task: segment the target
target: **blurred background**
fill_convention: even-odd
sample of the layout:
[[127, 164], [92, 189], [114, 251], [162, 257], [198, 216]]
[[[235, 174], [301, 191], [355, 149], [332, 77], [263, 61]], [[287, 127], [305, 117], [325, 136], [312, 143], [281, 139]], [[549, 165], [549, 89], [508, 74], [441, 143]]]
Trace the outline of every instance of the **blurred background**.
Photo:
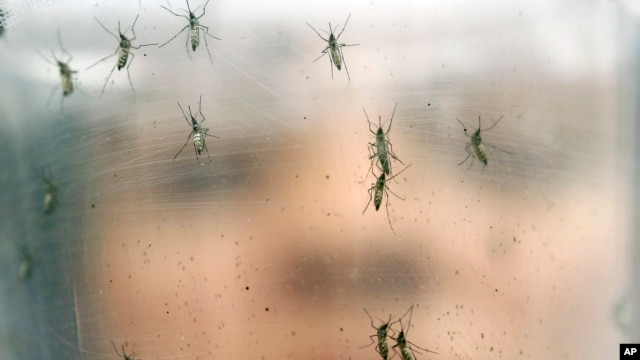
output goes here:
[[[0, 313], [0, 359], [113, 359], [136, 353], [136, 359], [380, 359], [370, 337], [378, 326], [391, 319], [394, 338], [403, 328], [419, 359], [615, 359], [620, 342], [640, 342], [638, 305], [637, 230], [637, 176], [639, 9], [632, 1], [483, 1], [210, 1], [200, 21], [217, 39], [202, 36], [195, 52], [189, 47], [187, 30], [159, 49], [189, 23], [181, 15], [188, 5], [181, 1], [0, 1], [4, 30], [0, 38]], [[400, 162], [392, 160], [392, 176], [378, 212], [372, 204], [363, 213], [379, 170], [371, 165], [368, 144], [374, 141], [363, 108], [377, 131], [379, 117], [385, 131], [397, 103], [388, 138]], [[200, 99], [205, 122], [207, 151], [196, 158], [192, 137], [174, 161], [191, 130], [178, 105], [195, 113]], [[116, 55], [118, 40], [98, 25], [132, 38], [131, 26], [138, 15], [133, 46], [156, 44], [133, 49], [129, 72], [114, 70]], [[472, 133], [479, 125], [486, 130], [503, 116], [492, 130], [481, 133], [489, 165], [466, 158], [469, 140], [457, 119]], [[345, 66], [338, 72], [326, 55], [314, 62], [327, 45], [308, 25], [327, 38], [330, 25], [343, 47]], [[69, 63], [75, 91], [63, 97], [57, 60]], [[188, 7], [200, 17], [205, 1], [191, 0]]]

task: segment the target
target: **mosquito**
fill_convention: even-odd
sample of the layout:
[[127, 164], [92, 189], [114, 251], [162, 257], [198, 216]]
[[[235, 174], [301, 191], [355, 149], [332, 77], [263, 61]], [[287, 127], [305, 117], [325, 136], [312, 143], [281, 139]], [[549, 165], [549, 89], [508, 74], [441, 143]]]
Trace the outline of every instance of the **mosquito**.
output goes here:
[[[188, 48], [190, 40], [191, 43], [192, 51], [195, 52], [200, 42], [200, 31], [209, 36], [217, 40], [221, 40], [221, 39], [210, 34], [208, 27], [200, 24], [199, 19], [205, 15], [207, 5], [210, 0], [207, 0], [203, 8], [201, 16], [196, 16], [194, 12], [191, 11], [188, 0], [186, 0], [188, 11], [188, 15], [181, 15], [174, 12], [168, 8], [162, 5], [160, 6], [176, 16], [186, 18], [189, 23], [170, 39], [158, 47], [162, 47], [170, 42], [178, 36], [185, 30], [189, 28], [186, 44], [187, 54], [191, 58]], [[211, 55], [206, 38], [204, 35], [205, 44], [211, 63], [213, 63]]]
[[135, 360], [136, 354], [135, 352], [132, 353], [127, 355], [126, 350], [125, 352], [124, 344], [121, 344], [122, 352], [122, 354], [121, 355], [115, 346], [115, 345], [113, 341], [111, 341], [113, 347], [117, 355], [125, 360]]
[[25, 245], [21, 245], [19, 251], [20, 249], [20, 255], [21, 261], [18, 272], [18, 278], [23, 281], [27, 280], [31, 277], [33, 273], [34, 263], [34, 257], [33, 250], [29, 247]]
[[211, 159], [205, 142], [207, 136], [219, 139], [219, 137], [207, 134], [209, 130], [208, 128], [205, 128], [201, 125], [206, 119], [201, 111], [201, 102], [202, 96], [200, 96], [199, 107], [198, 111], [195, 115], [200, 114], [202, 120], [198, 122], [196, 118], [191, 111], [190, 106], [188, 106], [189, 112], [189, 116], [188, 118], [185, 112], [178, 101], [178, 105], [182, 112], [188, 124], [192, 129], [184, 145], [173, 158], [174, 162], [177, 157], [184, 149], [188, 143], [193, 134], [193, 140], [194, 148], [198, 162], [199, 160], [199, 155], [202, 155], [202, 152], [205, 151], [211, 163]]
[[399, 175], [412, 165], [410, 164], [403, 169], [398, 173], [387, 179], [385, 173], [383, 172], [372, 185], [368, 190], [369, 195], [370, 199], [363, 211], [363, 215], [365, 213], [373, 198], [374, 205], [377, 212], [378, 211], [382, 202], [385, 193], [387, 193], [386, 206], [385, 204], [389, 224], [393, 232], [395, 232], [391, 223], [388, 209], [389, 197], [388, 193], [390, 192], [399, 199], [404, 201], [406, 199], [399, 196], [389, 189], [387, 182]]
[[371, 321], [371, 327], [376, 330], [376, 334], [370, 336], [371, 343], [360, 348], [369, 347], [372, 344], [377, 342], [375, 349], [380, 355], [384, 360], [388, 360], [389, 347], [387, 341], [387, 336], [390, 329], [391, 319], [391, 315], [389, 316], [389, 320], [385, 323], [381, 324], [379, 327], [375, 327], [373, 323], [373, 319], [367, 310], [363, 308], [367, 314]]
[[[401, 326], [401, 330], [396, 338], [391, 337], [395, 342], [396, 340], [396, 345], [391, 346], [396, 353], [396, 348], [400, 348], [400, 355], [403, 360], [414, 360], [416, 352], [421, 354], [418, 350], [414, 350], [412, 346], [419, 349], [435, 354], [439, 353], [418, 346], [408, 341], [406, 337], [408, 334], [410, 326], [413, 309], [413, 304], [410, 308], [399, 320]], [[406, 333], [402, 325], [402, 320], [407, 314], [409, 312], [409, 321], [407, 327]]]
[[[369, 125], [369, 131], [374, 135], [376, 140], [375, 143], [369, 143], [371, 155], [369, 159], [373, 159], [377, 157], [380, 167], [386, 175], [390, 175], [391, 171], [391, 166], [389, 158], [390, 157], [398, 161], [404, 165], [404, 164], [393, 152], [391, 143], [388, 136], [396, 109], [398, 104], [396, 102], [389, 124], [388, 129], [385, 133], [382, 128], [381, 117], [379, 115], [379, 125], [378, 130], [374, 132], [371, 128], [371, 123], [365, 109], [363, 109]], [[370, 166], [373, 167], [374, 160]]]
[[[488, 159], [486, 154], [485, 145], [482, 141], [481, 134], [482, 131], [488, 131], [494, 128], [502, 119], [504, 116], [503, 114], [492, 126], [486, 129], [481, 130], [481, 121], [479, 115], [479, 125], [477, 130], [471, 135], [469, 135], [466, 127], [460, 120], [456, 118], [457, 121], [463, 126], [464, 132], [467, 137], [470, 137], [470, 141], [466, 144], [465, 149], [467, 153], [467, 157], [457, 165], [460, 166], [469, 159], [469, 157], [472, 157], [472, 161], [469, 167], [473, 165], [474, 158], [477, 157], [484, 165], [486, 167], [488, 163]], [[509, 154], [511, 153], [501, 149], [495, 148]], [[474, 152], [470, 151], [470, 147], [473, 147]]]
[[46, 186], [46, 192], [43, 201], [43, 212], [47, 215], [53, 213], [56, 208], [57, 204], [58, 187], [52, 179], [44, 176], [43, 180]]
[[53, 50], [51, 50], [51, 54], [53, 61], [49, 59], [42, 54], [40, 54], [44, 59], [47, 62], [58, 67], [60, 75], [61, 84], [55, 86], [47, 101], [47, 105], [49, 104], [58, 87], [62, 88], [61, 108], [65, 97], [67, 97], [74, 92], [73, 75], [78, 72], [71, 69], [69, 65], [73, 58], [71, 54], [62, 45], [59, 29], [57, 33], [59, 46], [63, 53], [67, 58], [67, 60], [58, 59]]
[[343, 56], [342, 47], [349, 46], [358, 46], [359, 44], [343, 44], [338, 43], [339, 38], [345, 30], [351, 14], [350, 13], [341, 32], [336, 36], [335, 36], [330, 22], [329, 25], [330, 30], [329, 33], [329, 38], [327, 39], [322, 36], [315, 28], [308, 23], [307, 24], [320, 38], [328, 44], [322, 52], [322, 54], [312, 62], [315, 62], [324, 56], [329, 54], [331, 72], [333, 80], [333, 64], [340, 71], [343, 63], [347, 74], [349, 83], [350, 81], [350, 77], [346, 63]]
[[[98, 19], [94, 17], [100, 26], [111, 35], [118, 40], [118, 47], [115, 52], [99, 60], [87, 68], [87, 70], [109, 58], [117, 54], [117, 62], [111, 70], [102, 88], [101, 97], [105, 90], [106, 86], [116, 67], [119, 71], [126, 66], [126, 70], [132, 91], [134, 90], [130, 76], [129, 68], [135, 56], [131, 50], [132, 49], [139, 49], [145, 46], [157, 45], [157, 43], [143, 44], [136, 46], [132, 46], [132, 41], [137, 38], [135, 33], [134, 28], [139, 16], [137, 15], [131, 27], [131, 31], [133, 34], [133, 38], [128, 38], [121, 32], [120, 21], [118, 21], [118, 32], [119, 36], [117, 36], [104, 26]], [[130, 55], [131, 60], [128, 59]]]

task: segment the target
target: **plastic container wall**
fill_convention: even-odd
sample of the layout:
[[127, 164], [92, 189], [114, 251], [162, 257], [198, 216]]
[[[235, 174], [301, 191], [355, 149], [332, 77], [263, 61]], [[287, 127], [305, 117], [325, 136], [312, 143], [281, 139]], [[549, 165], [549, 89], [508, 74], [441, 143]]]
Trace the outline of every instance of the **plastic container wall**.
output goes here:
[[[199, 23], [220, 40], [201, 34], [194, 52], [186, 30], [160, 48], [187, 25], [184, 2], [121, 1], [85, 2], [64, 1], [30, 8], [6, 28], [0, 39], [0, 206], [0, 359], [110, 359], [135, 353], [137, 359], [380, 359], [371, 337], [383, 322], [392, 321], [388, 339], [390, 354], [402, 351], [396, 343], [402, 330], [418, 359], [615, 359], [619, 342], [638, 342], [633, 259], [637, 190], [634, 182], [637, 87], [637, 14], [626, 2], [606, 1], [471, 2], [465, 1], [242, 2], [210, 0]], [[394, 155], [379, 210], [369, 203], [382, 173], [370, 147], [379, 126], [386, 132]], [[129, 40], [136, 15], [135, 36], [127, 66], [117, 70], [118, 26]], [[196, 158], [191, 127], [180, 108], [207, 127], [206, 149]], [[344, 62], [338, 71], [323, 52], [330, 27], [337, 36]], [[75, 91], [63, 98], [57, 59], [69, 64]], [[474, 147], [469, 136], [479, 127], [488, 165], [476, 158]], [[199, 17], [205, 2], [193, 0], [189, 7]]]

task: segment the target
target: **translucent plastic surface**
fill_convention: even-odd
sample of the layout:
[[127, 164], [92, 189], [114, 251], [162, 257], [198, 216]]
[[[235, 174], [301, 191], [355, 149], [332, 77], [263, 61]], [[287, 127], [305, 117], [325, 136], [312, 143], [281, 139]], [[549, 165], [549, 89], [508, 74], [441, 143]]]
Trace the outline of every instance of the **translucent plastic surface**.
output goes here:
[[[625, 46], [621, 28], [629, 15], [618, 1], [432, 1], [276, 2], [211, 0], [199, 22], [221, 41], [202, 34], [194, 52], [187, 30], [162, 47], [137, 45], [163, 44], [187, 25], [184, 1], [62, 2], [32, 11], [0, 37], [0, 196], [1, 206], [0, 359], [115, 359], [123, 350], [142, 359], [380, 359], [371, 337], [382, 322], [393, 321], [388, 339], [391, 355], [402, 328], [418, 359], [601, 359], [617, 357], [618, 343], [629, 341], [619, 323], [629, 280], [633, 206], [630, 98], [625, 98]], [[381, 171], [370, 157], [371, 130], [386, 129], [397, 103], [388, 138], [395, 156], [378, 212], [372, 203], [363, 213]], [[117, 56], [86, 68], [117, 50], [120, 42], [99, 25], [132, 39], [130, 27], [138, 14], [131, 54], [121, 71], [116, 68], [100, 94]], [[201, 95], [207, 150], [196, 157], [191, 127], [179, 107], [195, 115]], [[339, 71], [321, 51], [328, 45], [308, 25], [327, 38], [330, 25], [342, 46], [343, 66]], [[481, 133], [488, 164], [475, 159], [475, 151], [457, 118], [471, 135], [477, 128], [488, 129], [503, 115], [496, 127]], [[73, 70], [74, 91], [63, 99], [57, 57]], [[189, 7], [199, 16], [205, 2], [193, 0]]]

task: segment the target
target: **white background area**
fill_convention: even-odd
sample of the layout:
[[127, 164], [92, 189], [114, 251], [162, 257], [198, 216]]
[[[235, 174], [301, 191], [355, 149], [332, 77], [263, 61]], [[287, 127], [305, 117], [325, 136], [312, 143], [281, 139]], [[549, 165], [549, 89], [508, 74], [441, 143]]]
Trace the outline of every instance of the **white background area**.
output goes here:
[[[134, 45], [166, 42], [188, 23], [159, 6], [180, 12], [186, 3], [144, 1], [64, 1], [29, 8], [14, 18], [0, 39], [0, 225], [0, 359], [117, 359], [112, 343], [141, 359], [380, 359], [369, 337], [376, 333], [363, 307], [373, 316], [373, 325], [397, 320], [413, 306], [413, 312], [391, 326], [395, 338], [402, 326], [420, 359], [616, 359], [619, 342], [633, 342], [626, 330], [632, 225], [632, 97], [626, 96], [631, 81], [627, 25], [634, 12], [619, 1], [210, 1], [200, 22], [222, 40], [207, 39], [211, 63], [203, 39], [195, 52], [186, 47], [187, 31], [163, 47], [138, 48], [129, 69], [134, 92], [124, 71], [115, 70], [101, 97], [101, 90], [117, 57], [86, 68], [116, 50], [118, 42], [94, 21], [94, 16], [113, 32], [128, 29], [138, 13]], [[372, 141], [363, 107], [376, 130], [380, 115], [385, 131], [397, 103], [389, 138], [400, 161], [392, 161], [394, 178], [379, 210], [367, 205], [372, 182], [368, 146]], [[196, 161], [192, 139], [174, 161], [190, 130], [178, 106], [196, 111], [200, 95], [209, 135], [206, 152]], [[350, 75], [331, 67], [327, 56], [314, 62], [326, 45], [306, 23], [319, 30], [340, 29], [352, 14], [340, 40], [344, 56]], [[468, 141], [458, 118], [473, 132], [480, 118], [485, 129], [504, 116], [494, 129], [483, 133], [489, 165], [464, 160]], [[72, 59], [76, 90], [62, 101], [60, 88], [48, 99], [60, 79], [50, 51], [66, 62], [57, 42], [57, 30]], [[58, 188], [56, 211], [44, 215], [45, 177], [52, 179]], [[30, 277], [18, 276], [25, 263], [33, 268]], [[192, 0], [192, 11], [205, 2]]]

